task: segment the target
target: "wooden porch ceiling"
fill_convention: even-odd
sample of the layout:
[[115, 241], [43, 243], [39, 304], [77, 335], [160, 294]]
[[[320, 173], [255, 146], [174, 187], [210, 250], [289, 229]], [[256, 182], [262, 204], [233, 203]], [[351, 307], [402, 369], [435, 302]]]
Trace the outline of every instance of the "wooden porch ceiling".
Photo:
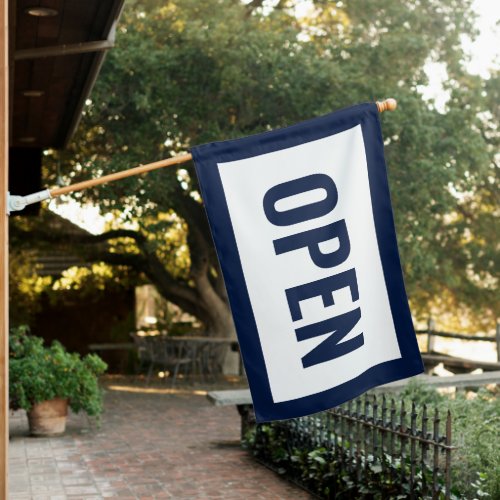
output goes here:
[[[114, 28], [125, 0], [10, 0], [11, 31], [10, 49], [11, 84], [10, 97], [11, 116], [10, 131], [10, 145], [14, 147], [57, 148], [65, 147], [77, 125], [85, 102], [90, 92], [104, 58], [104, 51], [112, 45]], [[41, 7], [43, 15], [33, 15], [32, 9]]]

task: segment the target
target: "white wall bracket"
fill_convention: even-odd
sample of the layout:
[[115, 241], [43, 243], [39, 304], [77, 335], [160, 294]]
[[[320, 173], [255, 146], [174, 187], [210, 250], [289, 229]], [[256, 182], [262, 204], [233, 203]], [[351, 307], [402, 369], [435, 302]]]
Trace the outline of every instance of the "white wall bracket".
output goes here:
[[47, 189], [25, 196], [11, 195], [8, 191], [7, 196], [7, 213], [9, 216], [11, 212], [23, 210], [27, 205], [33, 204], [48, 199], [52, 198], [50, 191]]

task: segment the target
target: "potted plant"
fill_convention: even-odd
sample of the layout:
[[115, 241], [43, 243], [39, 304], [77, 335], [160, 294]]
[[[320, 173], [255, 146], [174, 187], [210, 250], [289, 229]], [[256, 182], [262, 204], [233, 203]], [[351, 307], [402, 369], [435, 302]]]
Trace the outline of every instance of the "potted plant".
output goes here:
[[9, 368], [10, 408], [15, 409], [23, 409], [27, 411], [31, 435], [52, 435], [64, 432], [68, 405], [75, 412], [84, 411], [91, 416], [99, 416], [102, 412], [102, 391], [98, 383], [98, 378], [107, 368], [106, 364], [98, 355], [90, 354], [82, 358], [78, 353], [68, 353], [61, 343], [55, 341], [48, 347], [44, 346], [43, 339], [28, 334], [28, 327], [19, 327], [12, 330], [9, 341]]

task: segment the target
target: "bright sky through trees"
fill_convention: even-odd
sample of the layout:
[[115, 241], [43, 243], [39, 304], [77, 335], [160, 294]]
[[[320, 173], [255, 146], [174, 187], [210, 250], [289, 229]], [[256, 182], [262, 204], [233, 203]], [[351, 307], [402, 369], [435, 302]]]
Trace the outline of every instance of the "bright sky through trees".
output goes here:
[[[467, 37], [462, 37], [462, 43], [466, 53], [470, 56], [470, 60], [467, 65], [468, 70], [472, 73], [480, 75], [484, 78], [488, 78], [490, 70], [494, 67], [500, 66], [500, 2], [492, 0], [476, 0], [473, 4], [473, 9], [478, 16], [476, 23], [479, 34], [473, 42]], [[443, 64], [437, 63], [430, 63], [427, 67], [427, 72], [429, 79], [429, 84], [427, 88], [422, 90], [425, 98], [435, 99], [438, 109], [442, 109], [448, 98], [447, 93], [443, 91], [441, 83], [447, 79], [447, 74]]]
[[488, 69], [491, 68], [492, 62], [496, 61], [496, 66], [500, 66], [500, 2], [493, 0], [475, 0], [473, 7], [478, 16], [477, 25], [480, 33], [477, 39], [472, 43], [466, 40], [463, 41], [466, 51], [471, 54], [471, 60], [468, 66], [470, 72], [479, 74], [484, 77], [488, 77]]

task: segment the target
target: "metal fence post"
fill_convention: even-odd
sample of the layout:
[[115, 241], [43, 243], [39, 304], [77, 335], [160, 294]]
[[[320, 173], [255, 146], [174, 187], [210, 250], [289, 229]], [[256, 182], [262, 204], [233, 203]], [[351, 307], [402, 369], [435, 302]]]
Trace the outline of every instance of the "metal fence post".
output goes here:
[[452, 424], [451, 426], [452, 419], [450, 409], [447, 413], [446, 426], [446, 438], [445, 442], [447, 446], [445, 452], [446, 456], [445, 463], [445, 496], [446, 500], [450, 500], [451, 488], [451, 459], [452, 441], [451, 443], [452, 435]]
[[410, 446], [410, 495], [412, 499], [415, 498], [413, 491], [414, 487], [416, 463], [416, 441], [415, 437], [417, 436], [416, 426], [417, 422], [417, 417], [416, 406], [414, 401], [412, 401], [410, 420], [410, 437], [411, 441]]
[[432, 496], [433, 499], [438, 499], [438, 485], [439, 463], [439, 428], [440, 418], [438, 409], [436, 407], [433, 422], [433, 460], [433, 473]]

